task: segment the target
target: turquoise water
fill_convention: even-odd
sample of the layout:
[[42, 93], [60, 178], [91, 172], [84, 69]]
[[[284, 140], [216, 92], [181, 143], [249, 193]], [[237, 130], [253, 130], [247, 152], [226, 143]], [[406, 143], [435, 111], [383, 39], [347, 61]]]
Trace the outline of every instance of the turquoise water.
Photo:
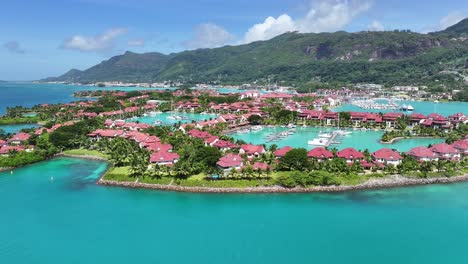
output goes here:
[[[151, 115], [131, 118], [127, 120], [132, 122], [139, 121], [140, 123], [144, 123], [148, 124], [153, 125], [155, 121], [159, 120], [161, 121], [163, 125], [170, 125], [180, 123], [190, 123], [194, 121], [197, 122], [197, 121], [208, 120], [217, 118], [217, 115], [202, 114], [190, 113], [175, 113], [166, 112], [158, 114], [157, 114], [153, 116]], [[185, 119], [172, 119], [168, 118], [172, 115], [177, 115], [185, 117]]]
[[[127, 87], [105, 87], [105, 88], [90, 86], [83, 86], [59, 84], [49, 84], [27, 83], [8, 82], [4, 83], [0, 83], [0, 115], [5, 113], [7, 107], [13, 107], [19, 105], [27, 107], [31, 107], [38, 104], [47, 103], [64, 103], [81, 100], [72, 96], [75, 91], [91, 90], [102, 90], [106, 89], [127, 91], [136, 90], [147, 90], [150, 88]], [[89, 98], [80, 98], [83, 100], [93, 100]], [[158, 88], [151, 88], [153, 90], [162, 90]]]
[[383, 264], [406, 263], [466, 263], [468, 236], [468, 184], [438, 185], [386, 190], [353, 192], [342, 194], [268, 194], [263, 195], [219, 194], [193, 194], [126, 189], [93, 185], [106, 166], [102, 162], [61, 158], [14, 170], [14, 174], [0, 172], [0, 198], [2, 206], [0, 221], [0, 259], [2, 263], [112, 263], [116, 264], [125, 263], [298, 263], [379, 263]]
[[[341, 143], [331, 145], [330, 148], [345, 149], [343, 148], [352, 147], [359, 150], [369, 149], [369, 151], [375, 151], [384, 148], [389, 148], [396, 149], [400, 151], [407, 151], [413, 147], [422, 146], [444, 142], [444, 139], [437, 138], [437, 139], [426, 138], [406, 139], [399, 140], [392, 144], [382, 144], [378, 142], [383, 134], [383, 131], [373, 131], [349, 130], [353, 134], [341, 137]], [[296, 133], [280, 140], [268, 142], [267, 136], [273, 134], [289, 130], [286, 128], [277, 127], [273, 128], [265, 128], [259, 131], [250, 132], [245, 134], [235, 133], [228, 135], [235, 139], [239, 139], [254, 144], [268, 144], [266, 145], [276, 144], [280, 147], [287, 146], [298, 148], [314, 149], [316, 146], [306, 144], [308, 141], [318, 137], [319, 132], [327, 133], [332, 131], [335, 129], [327, 128], [309, 127], [305, 128], [301, 127], [296, 127]]]
[[7, 133], [18, 133], [20, 130], [28, 128], [37, 128], [41, 126], [37, 124], [16, 124], [14, 125], [0, 125], [0, 129], [4, 130], [6, 134]]
[[[396, 104], [400, 105], [407, 104], [411, 104], [415, 108], [414, 112], [423, 114], [427, 115], [433, 113], [438, 113], [444, 116], [447, 116], [456, 113], [462, 112], [468, 115], [468, 102], [452, 102], [440, 103], [417, 101], [395, 101]], [[344, 111], [367, 112], [394, 112], [397, 110], [382, 110], [362, 109], [356, 106], [349, 104], [345, 104], [333, 109], [333, 111]], [[403, 112], [408, 114], [412, 112], [410, 112]]]

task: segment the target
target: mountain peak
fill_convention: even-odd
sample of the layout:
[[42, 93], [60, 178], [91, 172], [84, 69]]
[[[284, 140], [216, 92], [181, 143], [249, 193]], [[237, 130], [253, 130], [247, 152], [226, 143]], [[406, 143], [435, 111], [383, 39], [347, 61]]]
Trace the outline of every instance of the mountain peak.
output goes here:
[[468, 36], [468, 18], [465, 18], [459, 22], [447, 28], [446, 29], [435, 33], [440, 34], [446, 34], [452, 37], [461, 36], [459, 35], [464, 35]]

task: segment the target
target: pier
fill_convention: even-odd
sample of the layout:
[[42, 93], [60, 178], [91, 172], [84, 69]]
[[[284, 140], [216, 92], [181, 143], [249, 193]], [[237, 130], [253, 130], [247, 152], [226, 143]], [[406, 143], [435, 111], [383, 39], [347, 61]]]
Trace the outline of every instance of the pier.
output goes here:
[[297, 132], [293, 129], [289, 129], [289, 130], [284, 131], [276, 133], [277, 134], [268, 135], [267, 137], [267, 141], [265, 142], [269, 143], [286, 137], [295, 133]]

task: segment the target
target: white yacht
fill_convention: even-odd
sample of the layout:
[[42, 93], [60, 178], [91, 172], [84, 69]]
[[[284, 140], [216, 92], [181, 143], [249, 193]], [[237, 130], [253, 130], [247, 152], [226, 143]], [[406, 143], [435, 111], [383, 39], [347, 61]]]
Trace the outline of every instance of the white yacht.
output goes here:
[[309, 145], [320, 146], [326, 146], [328, 142], [328, 140], [323, 138], [315, 138], [317, 139], [309, 140], [308, 143]]

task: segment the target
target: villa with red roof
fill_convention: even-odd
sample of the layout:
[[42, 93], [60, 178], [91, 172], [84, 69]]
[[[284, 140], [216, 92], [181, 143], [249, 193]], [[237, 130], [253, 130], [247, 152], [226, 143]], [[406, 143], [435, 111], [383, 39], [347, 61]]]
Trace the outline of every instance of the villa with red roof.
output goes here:
[[145, 148], [149, 151], [152, 152], [167, 152], [172, 151], [173, 148], [171, 144], [165, 144], [160, 142], [156, 142], [154, 143], [150, 143], [146, 144]]
[[240, 154], [244, 154], [245, 153], [250, 158], [255, 156], [256, 157], [257, 157], [266, 152], [264, 147], [259, 145], [246, 144], [242, 144], [240, 149], [239, 152]]
[[285, 154], [293, 149], [293, 148], [289, 146], [286, 146], [282, 148], [275, 151], [274, 154], [276, 158], [280, 158], [285, 156]]
[[396, 123], [396, 122], [398, 118], [403, 116], [403, 113], [399, 113], [391, 112], [389, 113], [387, 113], [383, 114], [382, 119], [384, 123], [385, 121], [386, 127], [395, 127]]
[[150, 159], [150, 163], [155, 163], [159, 165], [163, 165], [170, 166], [178, 162], [179, 156], [177, 153], [168, 152], [164, 151], [159, 151], [151, 154]]
[[409, 117], [409, 124], [412, 128], [413, 127], [422, 123], [426, 118], [426, 116], [422, 114], [416, 113], [412, 113]]
[[0, 139], [0, 147], [5, 145], [8, 143], [5, 141]]
[[408, 155], [412, 156], [418, 160], [419, 161], [437, 161], [438, 159], [438, 155], [428, 148], [423, 146], [419, 146], [419, 147], [412, 148], [412, 149], [405, 153]]
[[338, 152], [337, 153], [337, 157], [345, 159], [347, 163], [353, 163], [356, 161], [358, 161], [364, 159], [365, 157], [362, 153], [353, 148], [346, 148]]
[[379, 150], [372, 153], [371, 156], [373, 160], [383, 164], [390, 164], [396, 166], [402, 162], [403, 158], [398, 152], [387, 148], [384, 148]]
[[16, 151], [18, 152], [25, 151], [25, 148], [21, 146], [12, 146], [4, 145], [0, 147], [0, 155], [3, 156], [8, 156], [9, 152], [12, 151]]
[[441, 143], [439, 144], [434, 145], [429, 149], [433, 152], [437, 154], [439, 158], [443, 159], [447, 159], [449, 160], [454, 159], [458, 159], [460, 158], [460, 154], [458, 150], [454, 147], [453, 146], [446, 143]]
[[229, 141], [219, 139], [212, 145], [222, 151], [226, 151], [236, 147], [237, 146]]
[[461, 140], [456, 141], [451, 145], [460, 152], [462, 155], [467, 156], [468, 154], [468, 139], [466, 138]]
[[319, 160], [317, 161], [322, 161], [332, 159], [334, 156], [332, 152], [322, 147], [316, 147], [308, 152], [307, 155], [309, 158], [313, 158]]
[[225, 171], [225, 172], [231, 170], [232, 168], [239, 169], [241, 168], [243, 164], [243, 160], [241, 156], [236, 154], [228, 154], [225, 156], [221, 157], [217, 163], [217, 165]]
[[23, 143], [27, 141], [31, 136], [29, 134], [22, 132], [21, 132], [8, 139], [8, 143], [18, 145]]
[[266, 163], [260, 162], [255, 162], [252, 167], [254, 169], [252, 170], [259, 171], [268, 171], [266, 170], [271, 169], [271, 166]]

